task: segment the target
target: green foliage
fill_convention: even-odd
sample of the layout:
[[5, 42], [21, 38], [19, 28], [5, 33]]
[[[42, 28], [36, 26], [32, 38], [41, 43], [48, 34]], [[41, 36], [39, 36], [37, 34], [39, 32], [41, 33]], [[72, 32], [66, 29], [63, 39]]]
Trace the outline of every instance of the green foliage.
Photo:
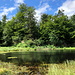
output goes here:
[[31, 39], [24, 42], [29, 46], [30, 46], [34, 45], [34, 41], [32, 41]]
[[3, 40], [2, 39], [3, 32], [2, 34], [3, 31], [2, 26], [2, 22], [0, 20], [0, 43], [1, 45]]
[[2, 26], [5, 26], [6, 24], [6, 19], [7, 19], [6, 15], [3, 15], [2, 18]]
[[7, 46], [12, 45], [18, 44], [20, 42], [24, 39], [25, 36], [27, 40], [27, 37], [29, 39], [33, 39], [37, 38], [37, 35], [36, 34], [38, 33], [36, 23], [34, 16], [35, 12], [33, 7], [29, 7], [25, 4], [20, 4], [18, 11], [18, 12], [15, 17], [12, 17], [12, 19], [6, 23], [6, 18], [7, 17], [3, 16], [2, 22], [4, 25], [2, 26], [4, 26], [2, 34], [3, 33], [2, 35], [4, 36], [2, 36], [3, 40], [3, 45]]
[[2, 21], [0, 21], [0, 44], [3, 45], [3, 40], [4, 42], [3, 38], [3, 34], [4, 28], [6, 24], [6, 19], [7, 19], [6, 15], [3, 15], [2, 17]]
[[50, 48], [57, 48], [53, 45], [48, 45], [45, 47]]
[[41, 19], [41, 21], [37, 23], [36, 19], [35, 18], [35, 9], [34, 7], [30, 7], [23, 3], [24, 4], [20, 4], [18, 8], [18, 11], [14, 17], [13, 16], [11, 20], [6, 22], [7, 17], [5, 16], [7, 15], [3, 15], [2, 20], [1, 22], [0, 20], [0, 46], [5, 46], [18, 45], [16, 44], [21, 43], [22, 40], [24, 40], [26, 45], [29, 47], [33, 46], [31, 45], [35, 46], [48, 45], [61, 46], [61, 47], [64, 46], [75, 46], [75, 15], [72, 15], [71, 18], [68, 18], [68, 16], [64, 14], [64, 10], [59, 10], [57, 14], [54, 15], [42, 14]]
[[56, 46], [63, 46], [61, 45], [66, 46], [72, 46], [74, 43], [74, 38], [75, 40], [74, 35], [74, 33], [73, 33], [75, 30], [74, 31], [75, 27], [70, 19], [68, 19], [68, 18], [65, 14], [64, 16], [63, 10], [61, 11], [60, 9], [57, 14], [58, 15], [51, 16], [53, 15], [50, 15], [46, 16], [46, 20], [45, 18], [44, 20], [42, 16], [42, 20], [40, 24], [40, 29], [41, 37], [45, 42], [45, 44], [52, 44]]
[[27, 47], [27, 44], [23, 43], [19, 43], [18, 45], [17, 43], [17, 47]]
[[32, 47], [34, 44], [34, 40], [33, 42], [30, 38], [30, 40], [27, 40], [21, 43], [17, 44], [17, 47]]
[[55, 32], [56, 31], [52, 31], [49, 35], [50, 41], [51, 44], [56, 45], [58, 44], [59, 39]]
[[[19, 31], [20, 32], [22, 37], [32, 38], [34, 39], [35, 38], [36, 28], [36, 22], [34, 17], [35, 11], [34, 13], [34, 8], [33, 7], [29, 7], [24, 4], [21, 4], [19, 7], [19, 11], [16, 15], [16, 22], [17, 24], [16, 25], [20, 26]], [[22, 39], [24, 38], [20, 38]]]
[[34, 42], [36, 46], [40, 46], [43, 45], [44, 41], [45, 40], [39, 39], [35, 39]]

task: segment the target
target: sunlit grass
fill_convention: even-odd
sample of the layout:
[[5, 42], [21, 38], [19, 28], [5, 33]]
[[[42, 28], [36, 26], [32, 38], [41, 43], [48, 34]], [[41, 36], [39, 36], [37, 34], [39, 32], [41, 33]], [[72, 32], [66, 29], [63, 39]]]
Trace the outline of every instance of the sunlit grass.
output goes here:
[[6, 69], [7, 68], [0, 68], [0, 75], [12, 75], [11, 71]]
[[[48, 66], [47, 68], [48, 68], [48, 70], [47, 69], [46, 70], [44, 68], [40, 69], [41, 72], [44, 73], [45, 71], [49, 73], [46, 73], [46, 75], [75, 75], [75, 61], [72, 60], [72, 61], [67, 61], [63, 63], [59, 63], [59, 64], [47, 64]], [[0, 75], [6, 75], [7, 72], [7, 75], [17, 75], [19, 72], [27, 72], [27, 67], [26, 66], [18, 66], [11, 63], [3, 62], [0, 61]], [[46, 70], [47, 70], [47, 71]]]
[[[26, 66], [19, 66], [12, 64], [14, 63], [1, 62], [0, 60], [0, 75], [16, 75], [20, 72], [25, 72], [27, 68]], [[9, 74], [6, 74], [7, 73]]]
[[48, 74], [45, 75], [75, 75], [75, 61], [69, 61], [71, 62], [68, 61], [62, 64], [50, 64], [48, 70]]
[[61, 51], [59, 50], [67, 51], [71, 51], [75, 50], [75, 47], [62, 47], [64, 48], [57, 47], [50, 45], [52, 46], [35, 46], [34, 48], [30, 47], [13, 47], [15, 46], [9, 47], [0, 47], [0, 53], [1, 53], [5, 52], [3, 53], [10, 52], [17, 52], [20, 51], [18, 52], [23, 51], [52, 51], [56, 50], [54, 51], [58, 50]]
[[29, 47], [25, 48], [17, 47], [0, 47], [0, 53], [4, 53], [2, 52], [6, 53], [7, 52], [11, 52], [22, 51], [34, 51], [34, 49]]

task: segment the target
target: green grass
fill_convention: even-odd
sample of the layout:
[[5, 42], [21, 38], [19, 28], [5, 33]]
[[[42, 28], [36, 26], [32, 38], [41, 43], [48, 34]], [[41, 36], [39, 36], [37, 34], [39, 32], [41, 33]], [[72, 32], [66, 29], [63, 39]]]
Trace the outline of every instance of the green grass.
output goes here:
[[75, 50], [75, 47], [64, 47], [62, 48], [58, 47], [58, 48], [54, 46], [35, 46], [34, 48], [30, 47], [17, 47], [11, 46], [13, 47], [0, 47], [0, 53], [12, 52], [25, 51], [54, 51], [58, 50], [61, 51], [59, 50], [68, 51]]
[[23, 51], [34, 51], [34, 49], [29, 47], [25, 48], [19, 47], [0, 47], [0, 53], [12, 52]]
[[0, 68], [0, 75], [12, 75], [10, 70], [8, 70], [5, 68]]
[[[75, 61], [71, 60], [71, 61], [67, 61], [63, 63], [59, 63], [59, 64], [47, 64], [45, 66], [48, 65], [48, 67], [45, 67], [49, 69], [45, 69], [45, 68], [40, 68], [40, 70], [39, 71], [43, 73], [45, 72], [46, 73], [45, 75], [75, 75]], [[0, 75], [17, 75], [18, 73], [20, 73], [20, 72], [30, 72], [28, 71], [26, 66], [18, 66], [11, 63], [3, 62], [0, 61]], [[46, 72], [48, 72], [47, 74]], [[44, 66], [44, 65], [43, 65]], [[47, 71], [46, 71], [47, 70]]]
[[[16, 75], [18, 74], [16, 73], [23, 72], [27, 71], [27, 67], [25, 66], [18, 66], [12, 63], [9, 63], [0, 61], [0, 75]], [[7, 73], [8, 74], [6, 74], [6, 73]]]
[[75, 61], [69, 61], [71, 62], [67, 62], [60, 64], [49, 64], [48, 72], [49, 73], [45, 75], [75, 75]]

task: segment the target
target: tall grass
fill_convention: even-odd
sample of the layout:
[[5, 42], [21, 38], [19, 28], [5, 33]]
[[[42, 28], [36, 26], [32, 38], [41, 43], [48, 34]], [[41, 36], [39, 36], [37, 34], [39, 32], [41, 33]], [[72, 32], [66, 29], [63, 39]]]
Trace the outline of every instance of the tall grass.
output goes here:
[[16, 75], [20, 72], [24, 72], [27, 71], [27, 67], [25, 66], [18, 66], [14, 64], [5, 62], [0, 61], [0, 75]]
[[75, 75], [75, 61], [69, 61], [71, 62], [68, 61], [62, 64], [51, 64], [49, 65], [48, 74], [45, 75]]
[[[44, 74], [42, 73], [46, 73], [45, 75], [75, 75], [75, 61], [66, 61], [66, 62], [59, 64], [48, 64], [48, 68], [47, 66], [48, 69], [48, 74], [47, 72], [46, 74], [47, 70], [46, 72], [47, 69], [42, 68], [40, 68], [40, 71], [38, 72], [40, 72], [44, 75]], [[21, 72], [27, 72], [27, 67], [25, 66], [18, 66], [11, 63], [1, 62], [0, 60], [0, 75], [16, 75]], [[28, 70], [28, 72], [29, 72], [29, 71]]]
[[6, 69], [7, 68], [0, 68], [0, 75], [12, 75], [11, 71]]

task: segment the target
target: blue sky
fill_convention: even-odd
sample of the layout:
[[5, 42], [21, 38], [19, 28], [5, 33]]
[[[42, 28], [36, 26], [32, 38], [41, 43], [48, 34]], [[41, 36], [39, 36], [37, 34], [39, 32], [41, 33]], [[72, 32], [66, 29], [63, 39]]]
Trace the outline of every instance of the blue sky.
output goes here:
[[1, 16], [6, 14], [8, 19], [12, 19], [11, 18], [13, 15], [14, 17], [17, 12], [17, 10], [19, 3], [24, 3], [28, 5], [29, 6], [33, 6], [35, 9], [36, 14], [35, 17], [37, 17], [38, 21], [40, 18], [42, 13], [50, 14], [54, 15], [59, 9], [64, 9], [65, 10], [64, 13], [69, 16], [73, 15], [75, 12], [75, 0], [1, 0], [0, 3], [0, 19], [3, 17]]

